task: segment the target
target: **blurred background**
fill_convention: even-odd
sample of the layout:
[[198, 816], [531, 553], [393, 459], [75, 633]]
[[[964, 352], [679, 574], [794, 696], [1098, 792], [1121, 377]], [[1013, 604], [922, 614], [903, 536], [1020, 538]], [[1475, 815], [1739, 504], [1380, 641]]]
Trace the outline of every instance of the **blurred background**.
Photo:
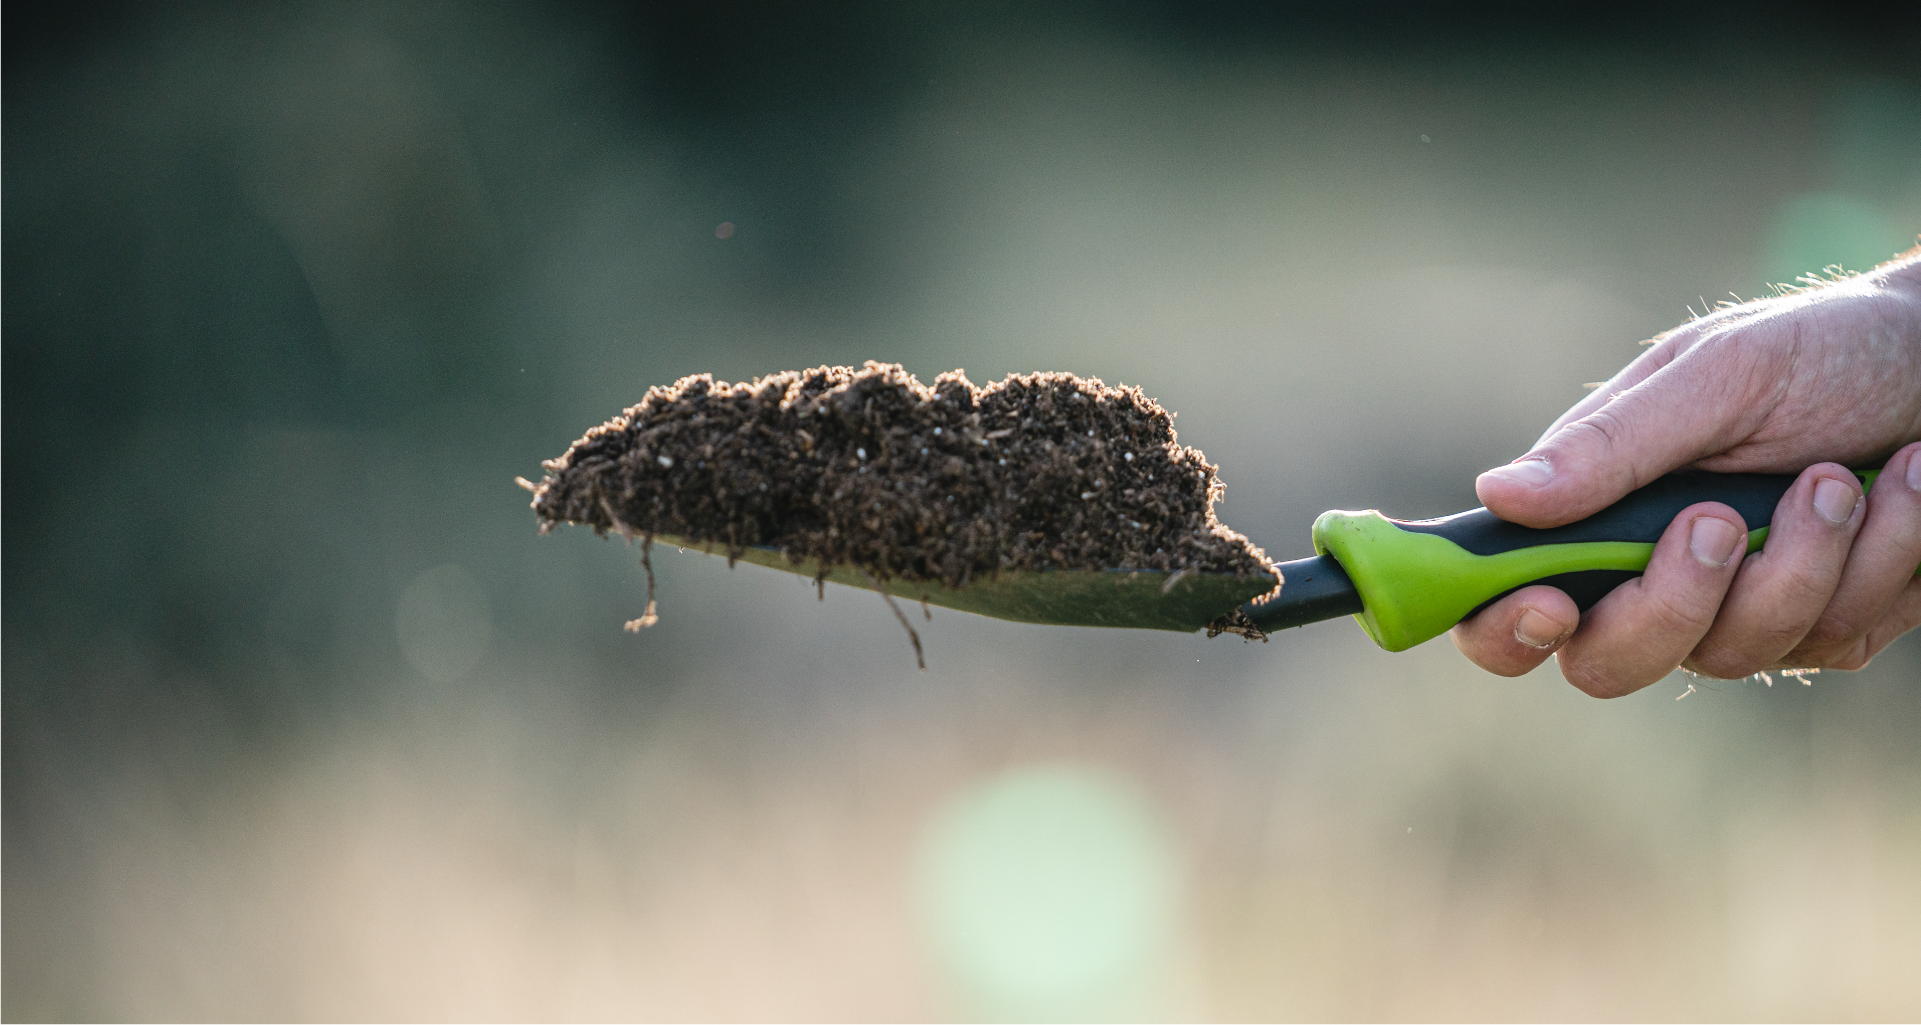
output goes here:
[[879, 358], [920, 374], [1065, 370], [1145, 387], [1223, 470], [1223, 518], [1282, 559], [1305, 556], [1315, 513], [1371, 506], [1412, 518], [1472, 507], [1474, 474], [1523, 451], [1550, 419], [1689, 313], [1832, 264], [1861, 270], [1912, 244], [1921, 224], [1921, 20], [1780, 3], [1462, 4], [561, 4], [496, 2], [8, 6], [4, 42], [4, 1004], [6, 1019], [1365, 1019], [1916, 1018], [1921, 1000], [1921, 637], [1907, 636], [1861, 674], [1694, 684], [1682, 677], [1600, 704], [1545, 670], [1511, 681], [1480, 674], [1443, 640], [1388, 656], [1343, 622], [1245, 644], [1234, 638], [1030, 627], [935, 612], [924, 675], [881, 600], [695, 554], [658, 553], [661, 624], [625, 634], [646, 600], [636, 551], [577, 529], [541, 537], [514, 480], [658, 383]]

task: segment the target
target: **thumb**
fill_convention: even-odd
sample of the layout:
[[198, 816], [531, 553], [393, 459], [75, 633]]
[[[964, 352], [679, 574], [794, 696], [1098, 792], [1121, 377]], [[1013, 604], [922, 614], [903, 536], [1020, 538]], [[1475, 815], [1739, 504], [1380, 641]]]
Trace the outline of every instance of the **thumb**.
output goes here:
[[1752, 432], [1759, 405], [1741, 384], [1744, 373], [1731, 373], [1722, 353], [1698, 346], [1585, 415], [1562, 426], [1513, 463], [1484, 472], [1475, 482], [1478, 496], [1488, 509], [1503, 519], [1537, 528], [1558, 526], [1590, 516], [1661, 475], [1732, 447]]

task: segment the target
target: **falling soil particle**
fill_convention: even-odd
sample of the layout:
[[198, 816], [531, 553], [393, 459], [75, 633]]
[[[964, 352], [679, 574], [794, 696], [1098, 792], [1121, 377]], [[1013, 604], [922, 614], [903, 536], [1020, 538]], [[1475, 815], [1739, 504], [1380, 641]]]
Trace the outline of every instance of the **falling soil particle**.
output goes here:
[[926, 386], [897, 365], [868, 362], [863, 368], [823, 367], [730, 384], [702, 374], [649, 390], [641, 402], [587, 433], [546, 467], [532, 504], [544, 531], [563, 521], [648, 540], [659, 534], [725, 551], [732, 561], [752, 545], [776, 549], [795, 563], [814, 558], [822, 569], [850, 565], [875, 578], [933, 582], [952, 588], [1005, 571], [1107, 569], [1273, 576], [1264, 552], [1218, 520], [1212, 508], [1223, 487], [1199, 450], [1178, 445], [1171, 414], [1139, 390], [1063, 373], [1020, 374], [981, 388], [953, 370]]

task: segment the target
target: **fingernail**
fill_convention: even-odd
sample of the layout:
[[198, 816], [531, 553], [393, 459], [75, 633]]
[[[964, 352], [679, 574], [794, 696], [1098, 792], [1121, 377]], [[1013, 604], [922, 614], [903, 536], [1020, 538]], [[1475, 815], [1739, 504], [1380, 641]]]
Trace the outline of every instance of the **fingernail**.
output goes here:
[[1917, 451], [1910, 456], [1906, 473], [1906, 481], [1911, 490], [1921, 492], [1921, 451]]
[[1704, 515], [1697, 518], [1691, 527], [1690, 540], [1690, 551], [1696, 559], [1704, 565], [1718, 569], [1727, 565], [1745, 536], [1733, 523], [1715, 516]]
[[1516, 626], [1515, 637], [1523, 645], [1538, 650], [1552, 646], [1561, 636], [1561, 628], [1554, 620], [1534, 608], [1529, 607], [1525, 609]]
[[1551, 481], [1554, 475], [1553, 467], [1544, 459], [1532, 458], [1493, 468], [1482, 475], [1493, 475], [1532, 488], [1544, 485]]
[[[1850, 520], [1860, 499], [1852, 490], [1839, 481], [1831, 478], [1821, 478], [1814, 487], [1813, 505], [1817, 513], [1832, 525], [1842, 525]], [[1911, 460], [1909, 473], [1913, 476], [1915, 460]]]

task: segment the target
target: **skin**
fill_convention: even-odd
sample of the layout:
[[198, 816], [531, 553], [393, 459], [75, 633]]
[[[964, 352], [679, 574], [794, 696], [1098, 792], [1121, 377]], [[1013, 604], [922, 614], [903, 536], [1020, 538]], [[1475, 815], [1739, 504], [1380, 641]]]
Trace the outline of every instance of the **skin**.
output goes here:
[[[1521, 589], [1453, 629], [1453, 641], [1474, 663], [1503, 676], [1520, 675], [1554, 656], [1568, 682], [1594, 697], [1620, 697], [1660, 680], [1677, 667], [1728, 680], [1782, 668], [1859, 669], [1894, 639], [1921, 621], [1921, 360], [1921, 251], [1921, 247], [1869, 273], [1795, 294], [1725, 308], [1669, 331], [1620, 373], [1558, 419], [1528, 453], [1477, 478], [1477, 494], [1489, 509], [1505, 519], [1535, 527], [1557, 526], [1590, 516], [1662, 474], [1687, 466], [1718, 472], [1799, 473], [1798, 481], [1775, 508], [1765, 549], [1742, 559], [1738, 545], [1750, 527], [1729, 506], [1707, 502], [1684, 509], [1660, 539], [1644, 576], [1618, 588], [1582, 616], [1566, 593], [1544, 585]], [[1866, 497], [1847, 466], [1886, 468]]]

